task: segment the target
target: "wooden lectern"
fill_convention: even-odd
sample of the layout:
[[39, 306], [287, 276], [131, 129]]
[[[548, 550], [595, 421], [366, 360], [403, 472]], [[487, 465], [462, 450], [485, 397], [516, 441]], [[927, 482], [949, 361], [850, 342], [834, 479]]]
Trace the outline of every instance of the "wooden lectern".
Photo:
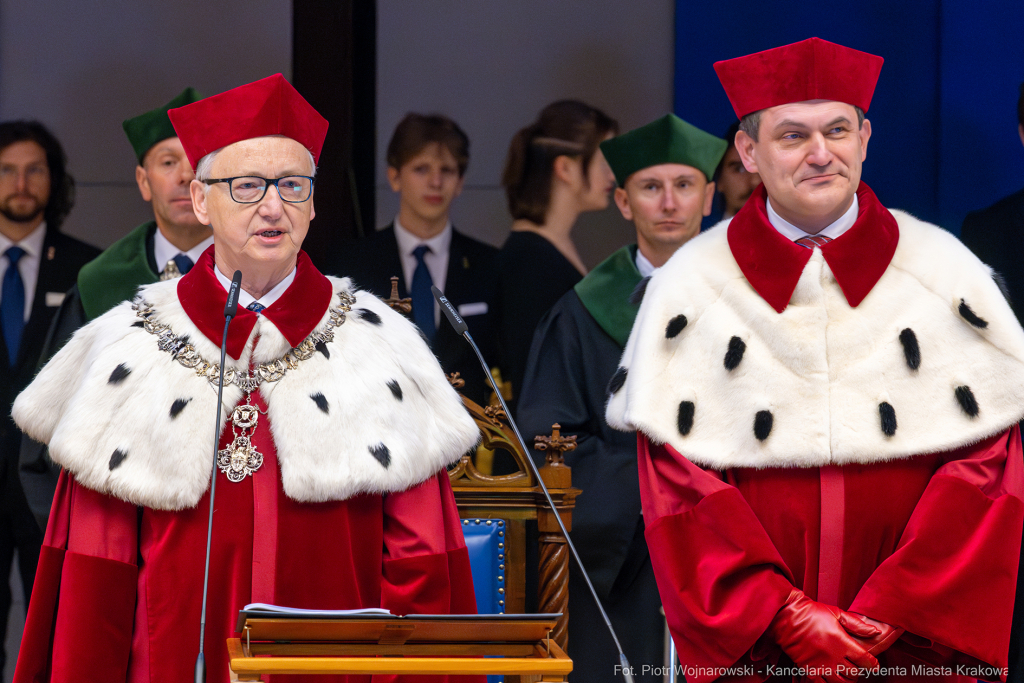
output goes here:
[[501, 674], [522, 676], [524, 681], [565, 681], [573, 663], [551, 637], [558, 615], [467, 615], [351, 616], [340, 618], [292, 618], [242, 612], [239, 617], [241, 637], [227, 640], [232, 681], [259, 681], [262, 674], [429, 674], [440, 675]]

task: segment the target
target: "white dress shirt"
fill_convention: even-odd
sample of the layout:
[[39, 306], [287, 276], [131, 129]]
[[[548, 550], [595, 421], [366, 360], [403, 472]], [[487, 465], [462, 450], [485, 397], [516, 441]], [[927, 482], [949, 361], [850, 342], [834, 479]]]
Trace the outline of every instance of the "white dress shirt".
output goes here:
[[[853, 226], [856, 221], [859, 209], [859, 202], [855, 193], [851, 206], [841, 217], [818, 233], [817, 235], [836, 239]], [[766, 199], [767, 214], [770, 222], [775, 229], [785, 237], [792, 241], [812, 235], [790, 223], [777, 214], [771, 205], [770, 200]]]
[[24, 283], [25, 295], [24, 319], [27, 322], [31, 314], [42, 256], [43, 243], [45, 238], [46, 222], [44, 221], [25, 238], [16, 243], [0, 233], [0, 300], [3, 296], [2, 287], [3, 278], [10, 263], [9, 259], [3, 255], [10, 246], [20, 246], [25, 252], [16, 265]]
[[[449, 254], [452, 237], [452, 225], [450, 221], [439, 234], [432, 238], [424, 240], [413, 234], [403, 227], [397, 216], [394, 221], [395, 235], [401, 260], [406, 291], [411, 293], [412, 278], [418, 261], [412, 252], [421, 244], [426, 245], [430, 248], [430, 252], [424, 255], [424, 261], [431, 276], [433, 284], [441, 291], [445, 292], [446, 277], [449, 260]], [[435, 326], [440, 324], [440, 309], [435, 301], [434, 308]]]
[[642, 277], [650, 277], [658, 268], [653, 265], [641, 252], [638, 247], [636, 254], [635, 261], [637, 269]]
[[[268, 292], [259, 299], [256, 299], [242, 288], [239, 292], [239, 307], [246, 308], [254, 302], [259, 302], [263, 307], [268, 307], [278, 300], [283, 293], [287, 290], [294, 280], [296, 275], [296, 267], [280, 282]], [[230, 291], [231, 279], [225, 275], [220, 271], [219, 267], [215, 266], [214, 270], [218, 280], [222, 285], [226, 291]]]
[[159, 272], [162, 273], [166, 268], [167, 263], [180, 253], [192, 260], [193, 264], [197, 262], [202, 253], [213, 243], [213, 237], [212, 235], [188, 251], [183, 252], [170, 242], [158, 227], [154, 236], [154, 257]]

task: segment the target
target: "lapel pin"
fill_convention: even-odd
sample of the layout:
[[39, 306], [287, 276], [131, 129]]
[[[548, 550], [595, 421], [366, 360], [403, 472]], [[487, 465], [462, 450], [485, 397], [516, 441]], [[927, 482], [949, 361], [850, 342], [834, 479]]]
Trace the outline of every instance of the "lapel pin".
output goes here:
[[52, 261], [55, 257], [55, 248], [54, 246], [50, 246], [47, 251], [47, 259], [48, 261]]

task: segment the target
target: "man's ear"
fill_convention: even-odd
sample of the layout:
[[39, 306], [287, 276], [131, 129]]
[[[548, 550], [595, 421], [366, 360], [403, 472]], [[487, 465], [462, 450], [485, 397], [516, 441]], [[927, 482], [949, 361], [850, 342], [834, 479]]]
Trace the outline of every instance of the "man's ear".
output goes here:
[[390, 186], [393, 192], [401, 192], [400, 176], [399, 169], [389, 166], [388, 165], [386, 172], [387, 178]]
[[148, 175], [144, 167], [137, 165], [135, 171], [135, 178], [141, 195], [145, 202], [152, 202], [152, 192], [148, 180]]
[[192, 180], [189, 187], [194, 212], [200, 223], [207, 225], [211, 225], [207, 210], [206, 188], [202, 182], [197, 180]]
[[746, 170], [751, 173], [759, 173], [754, 156], [754, 151], [755, 141], [746, 133], [742, 129], [736, 133], [735, 142], [735, 147]]
[[1024, 124], [1020, 124], [1018, 127], [1018, 131], [1022, 144], [1024, 144]]
[[709, 216], [712, 209], [716, 185], [714, 181], [710, 181], [706, 184], [703, 211], [703, 216]]
[[871, 125], [868, 119], [865, 118], [858, 132], [861, 139], [862, 151], [862, 161], [866, 160], [866, 153], [867, 147], [871, 134]]
[[624, 219], [631, 222], [633, 219], [633, 215], [626, 190], [621, 187], [616, 187], [613, 196], [615, 203]]

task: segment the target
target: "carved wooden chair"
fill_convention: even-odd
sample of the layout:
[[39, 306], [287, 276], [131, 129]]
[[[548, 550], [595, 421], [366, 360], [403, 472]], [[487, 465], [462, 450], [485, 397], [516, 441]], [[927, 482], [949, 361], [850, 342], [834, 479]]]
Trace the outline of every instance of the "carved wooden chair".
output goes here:
[[[499, 563], [498, 595], [504, 597], [498, 611], [518, 614], [526, 610], [526, 522], [536, 519], [539, 534], [538, 611], [542, 613], [563, 613], [552, 636], [564, 650], [567, 640], [569, 552], [553, 513], [549, 508], [541, 488], [524, 460], [529, 457], [518, 444], [501, 407], [482, 407], [463, 396], [465, 405], [481, 430], [483, 445], [487, 448], [509, 452], [520, 470], [511, 474], [492, 476], [479, 472], [467, 453], [449, 473], [459, 512], [469, 537], [474, 527], [494, 521], [499, 534], [504, 527], [503, 562]], [[552, 436], [543, 437], [539, 447], [546, 452], [546, 462], [539, 470], [567, 529], [571, 530], [572, 513], [579, 490], [571, 486], [571, 470], [563, 462], [563, 452], [575, 448], [575, 437], [561, 437], [558, 425], [554, 425]], [[462, 381], [455, 375], [452, 383], [459, 389]]]
[[[493, 476], [479, 472], [468, 453], [448, 472], [473, 562], [474, 581], [482, 611], [524, 613], [526, 604], [526, 527], [528, 521], [536, 520], [539, 532], [538, 611], [542, 613], [562, 613], [552, 637], [564, 650], [567, 642], [569, 552], [554, 515], [526, 461], [529, 456], [519, 445], [502, 409], [495, 406], [483, 407], [463, 396], [464, 403], [480, 429], [484, 448], [509, 452], [519, 469], [511, 474]], [[546, 452], [546, 462], [539, 470], [567, 530], [572, 529], [572, 513], [579, 490], [572, 487], [570, 469], [563, 462], [563, 453], [575, 448], [575, 436], [562, 437], [556, 423], [550, 436], [538, 437], [538, 449]], [[499, 546], [489, 562], [483, 552], [473, 555], [474, 536], [489, 537]], [[392, 296], [385, 300], [392, 308], [407, 315], [411, 309], [411, 300], [398, 298], [397, 277], [392, 277]], [[458, 390], [465, 384], [456, 373], [448, 378]], [[485, 595], [493, 589], [493, 603]]]

